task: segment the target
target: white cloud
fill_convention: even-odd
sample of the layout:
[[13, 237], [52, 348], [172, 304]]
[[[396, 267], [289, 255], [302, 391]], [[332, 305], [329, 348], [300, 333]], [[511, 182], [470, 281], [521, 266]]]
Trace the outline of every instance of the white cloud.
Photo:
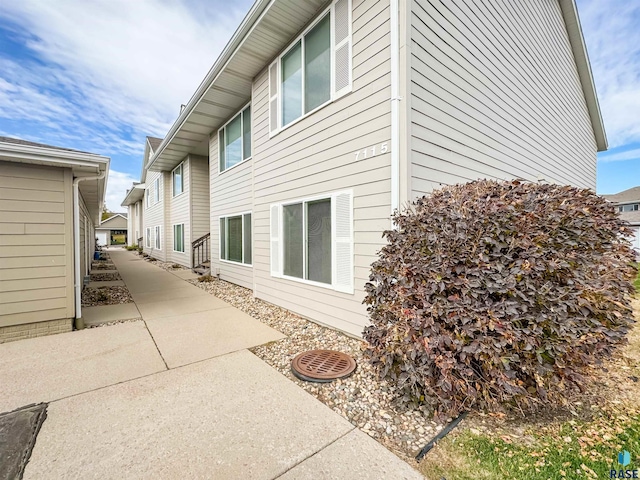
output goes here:
[[623, 161], [640, 159], [640, 149], [633, 149], [625, 151], [611, 154], [604, 153], [599, 155], [599, 160], [606, 162]]
[[[16, 131], [19, 137], [98, 153], [112, 157], [112, 169], [107, 200], [108, 209], [121, 210], [120, 203], [133, 178], [121, 171], [138, 171], [146, 134], [163, 137], [179, 113], [181, 104], [187, 103], [250, 7], [251, 0], [234, 1], [152, 0], [89, 2], [82, 0], [58, 0], [51, 2], [36, 0], [21, 0], [2, 3], [0, 18], [12, 26], [11, 38], [29, 49], [29, 54], [22, 58], [12, 57], [9, 52], [0, 52], [0, 117], [12, 121], [5, 129]], [[30, 122], [38, 128], [20, 131], [19, 122]]]
[[134, 181], [138, 181], [138, 179], [129, 174], [110, 169], [107, 181], [107, 189], [105, 197], [105, 203], [107, 210], [114, 212], [126, 212], [126, 207], [122, 207], [121, 204], [125, 196], [126, 190], [130, 189]]
[[637, 116], [640, 111], [640, 27], [640, 3], [621, 0], [579, 0], [579, 11], [583, 28], [609, 142], [611, 148], [640, 140], [640, 123]]

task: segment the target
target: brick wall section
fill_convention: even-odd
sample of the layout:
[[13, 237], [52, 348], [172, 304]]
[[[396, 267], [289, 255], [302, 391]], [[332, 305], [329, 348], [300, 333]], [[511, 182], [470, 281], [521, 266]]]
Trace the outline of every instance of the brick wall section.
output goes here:
[[0, 344], [24, 339], [61, 333], [69, 332], [73, 330], [73, 319], [61, 319], [55, 320], [4, 327], [0, 327]]

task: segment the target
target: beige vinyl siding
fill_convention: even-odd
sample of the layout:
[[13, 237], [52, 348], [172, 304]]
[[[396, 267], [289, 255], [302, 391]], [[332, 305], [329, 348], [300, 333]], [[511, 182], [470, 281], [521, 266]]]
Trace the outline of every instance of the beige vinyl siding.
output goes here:
[[[168, 178], [168, 219], [165, 237], [167, 241], [166, 248], [167, 261], [176, 263], [187, 267], [191, 267], [190, 234], [190, 197], [190, 160], [188, 156], [182, 161], [183, 169], [183, 192], [173, 198], [173, 179], [172, 172], [166, 172], [165, 174]], [[184, 224], [184, 252], [175, 252], [174, 247], [173, 226], [177, 224]]]
[[[140, 201], [128, 206], [127, 227], [127, 235], [128, 245], [137, 245], [137, 239], [144, 236], [144, 232], [143, 217], [142, 213], [144, 208], [144, 201]], [[138, 209], [138, 213], [136, 216], [136, 205]]]
[[[315, 321], [341, 329], [359, 336], [367, 322], [366, 309], [362, 304], [370, 264], [376, 259], [376, 252], [382, 245], [381, 232], [390, 226], [390, 154], [379, 154], [381, 144], [386, 142], [390, 149], [390, 68], [389, 1], [372, 2], [353, 0], [353, 91], [269, 138], [268, 87], [268, 71], [264, 71], [255, 80], [253, 90], [253, 171], [254, 199], [253, 218], [254, 240], [253, 254], [255, 295], [272, 303], [280, 305]], [[347, 294], [290, 280], [272, 277], [270, 273], [270, 205], [344, 190], [353, 190], [355, 250], [355, 295]], [[247, 165], [228, 179], [227, 191], [241, 191], [244, 200], [250, 179]], [[377, 145], [378, 155], [357, 160], [354, 152]], [[244, 209], [244, 204], [237, 203], [237, 211]], [[216, 199], [215, 193], [212, 197], [212, 206]]]
[[[167, 251], [165, 220], [166, 191], [165, 172], [158, 172], [148, 171], [146, 179], [147, 191], [144, 195], [151, 195], [151, 205], [146, 209], [146, 197], [143, 202], [144, 207], [145, 205], [143, 237], [145, 237], [146, 228], [151, 228], [151, 247], [147, 247], [146, 242], [146, 238], [143, 240], [144, 252], [162, 261], [166, 261], [166, 249]], [[161, 250], [155, 248], [155, 226], [161, 226], [162, 237], [161, 240]], [[160, 178], [160, 199], [159, 203], [154, 204], [154, 195], [153, 190], [155, 187], [155, 178]]]
[[0, 162], [0, 327], [52, 320], [74, 318], [72, 239], [72, 175], [70, 169], [54, 168]]
[[[219, 159], [218, 136], [216, 131], [211, 137], [209, 151], [210, 164], [211, 218], [211, 266], [214, 273], [219, 269], [221, 279], [249, 288], [253, 288], [253, 267], [220, 260], [220, 231], [219, 216], [232, 216], [253, 210], [252, 174], [253, 164], [251, 158], [221, 173], [218, 172]], [[252, 141], [256, 138], [253, 129], [256, 123], [252, 118]], [[264, 124], [265, 129], [268, 124]]]
[[[189, 244], [185, 246], [191, 253], [191, 246], [192, 242], [210, 232], [211, 225], [210, 214], [210, 189], [209, 166], [209, 160], [207, 157], [195, 156], [190, 156], [190, 178], [191, 212], [191, 235]], [[193, 268], [198, 265], [192, 265]]]
[[413, 196], [423, 195], [440, 186], [482, 178], [508, 179], [514, 177], [595, 188], [596, 144], [562, 16], [557, 0], [526, 2], [463, 0], [413, 0], [411, 13], [410, 100], [411, 189]]
[[79, 215], [79, 227], [80, 265], [80, 275], [84, 276], [89, 273], [91, 264], [91, 257], [95, 240], [94, 230], [90, 216], [84, 200], [81, 194], [79, 196], [80, 210]]

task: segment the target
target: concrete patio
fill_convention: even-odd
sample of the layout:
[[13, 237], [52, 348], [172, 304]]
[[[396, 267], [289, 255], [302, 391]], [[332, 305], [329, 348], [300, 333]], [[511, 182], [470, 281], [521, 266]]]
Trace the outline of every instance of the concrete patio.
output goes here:
[[48, 415], [40, 431], [24, 479], [55, 478], [166, 478], [265, 479], [284, 478], [395, 479], [423, 477], [411, 467], [248, 351], [248, 348], [279, 339], [283, 335], [204, 291], [124, 250], [109, 252], [132, 296], [143, 320], [0, 345], [0, 413], [32, 403], [49, 402]]

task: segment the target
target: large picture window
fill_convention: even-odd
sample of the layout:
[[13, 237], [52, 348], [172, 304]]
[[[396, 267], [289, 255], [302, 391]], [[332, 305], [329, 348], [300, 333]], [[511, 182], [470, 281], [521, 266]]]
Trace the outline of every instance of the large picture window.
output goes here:
[[283, 206], [284, 229], [283, 234], [283, 271], [284, 275], [305, 279], [322, 283], [331, 284], [332, 278], [331, 270], [332, 256], [331, 199], [324, 199], [311, 202], [304, 202]]
[[161, 226], [155, 226], [155, 248], [159, 250], [161, 250], [161, 245], [162, 247], [161, 240]]
[[282, 125], [284, 126], [329, 101], [331, 97], [331, 43], [330, 14], [328, 13], [282, 57], [281, 69], [282, 73]]
[[251, 107], [247, 106], [224, 126], [219, 131], [219, 165], [220, 173], [238, 164], [247, 159], [251, 156]]
[[183, 175], [183, 163], [179, 164], [172, 172], [172, 177], [173, 195], [174, 197], [183, 193], [184, 186]]
[[271, 236], [271, 276], [297, 280], [317, 285], [327, 286], [342, 292], [353, 293], [353, 268], [352, 193], [348, 191], [331, 194], [321, 197], [312, 198], [272, 205], [270, 226]]
[[173, 238], [174, 236], [173, 250], [176, 252], [180, 252], [184, 253], [185, 250], [184, 245], [184, 224], [178, 224], [173, 226]]
[[220, 217], [220, 259], [223, 260], [250, 265], [252, 264], [252, 216], [250, 212], [238, 215], [225, 217]]

